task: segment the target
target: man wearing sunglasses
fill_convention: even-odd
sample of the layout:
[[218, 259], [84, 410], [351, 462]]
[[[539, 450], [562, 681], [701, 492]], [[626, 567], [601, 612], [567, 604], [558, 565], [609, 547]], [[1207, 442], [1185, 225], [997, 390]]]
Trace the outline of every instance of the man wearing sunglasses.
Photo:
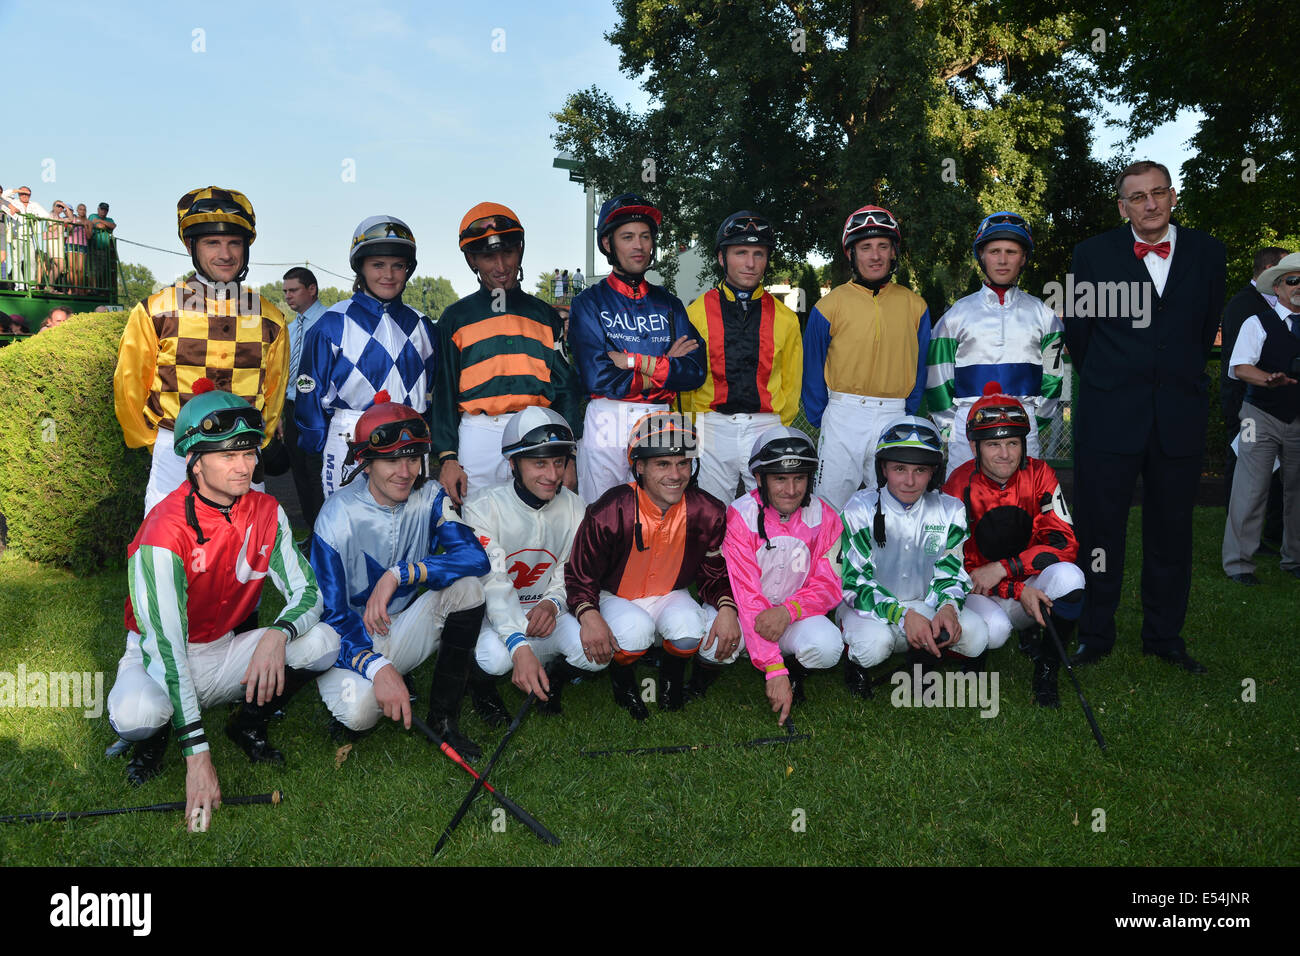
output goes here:
[[985, 278], [983, 288], [956, 301], [934, 326], [928, 351], [926, 400], [931, 415], [946, 439], [950, 474], [971, 458], [965, 428], [968, 413], [989, 382], [996, 381], [1033, 413], [1025, 439], [1028, 456], [1041, 457], [1038, 429], [1052, 420], [1063, 385], [1062, 322], [1050, 308], [1016, 284], [1035, 247], [1028, 223], [1015, 212], [999, 212], [985, 218], [978, 227], [972, 249]]
[[789, 425], [798, 413], [802, 368], [802, 343], [797, 315], [763, 288], [762, 281], [775, 244], [771, 223], [760, 215], [744, 209], [725, 218], [715, 237], [715, 254], [724, 279], [691, 303], [686, 313], [707, 348], [709, 373], [702, 387], [682, 395], [683, 410], [694, 414], [700, 441], [700, 487], [727, 505], [736, 497], [738, 485], [743, 479], [745, 490], [753, 491], [756, 480], [746, 466], [755, 440], [772, 426]]
[[586, 410], [577, 461], [580, 496], [590, 505], [608, 490], [629, 480], [626, 445], [635, 423], [650, 412], [669, 410], [681, 392], [697, 388], [706, 380], [707, 353], [680, 300], [663, 287], [650, 284], [644, 276], [654, 263], [655, 245], [663, 214], [630, 192], [608, 199], [601, 207], [597, 222], [598, 242], [612, 268], [605, 280], [587, 289], [572, 302], [568, 338], [573, 361], [585, 392], [592, 398]]
[[[192, 258], [195, 274], [148, 297], [132, 309], [121, 338], [114, 380], [115, 411], [128, 447], [148, 447], [154, 452], [145, 497], [145, 513], [185, 481], [183, 463], [172, 452], [176, 416], [192, 398], [195, 381], [207, 377], [219, 389], [241, 397], [265, 416], [268, 435], [273, 435], [283, 409], [288, 371], [289, 350], [285, 319], [276, 306], [242, 284], [248, 273], [250, 248], [257, 235], [253, 206], [241, 192], [218, 187], [204, 187], [188, 191], [177, 203], [177, 232]], [[262, 490], [259, 473], [254, 490]]]
[[[186, 480], [149, 512], [128, 549], [127, 648], [108, 699], [109, 721], [123, 740], [135, 742], [134, 754], [127, 766], [127, 781], [138, 786], [158, 774], [173, 729], [185, 758], [187, 819], [194, 830], [193, 810], [205, 815], [220, 804], [221, 791], [201, 721], [201, 709], [242, 700], [226, 726], [226, 733], [253, 762], [284, 763], [284, 757], [267, 741], [268, 720], [295, 692], [334, 662], [338, 641], [319, 624], [322, 605], [313, 571], [295, 546], [288, 519], [274, 498], [251, 489], [266, 431], [262, 414], [241, 398], [217, 389], [211, 380], [199, 378], [175, 422], [174, 455], [182, 461]], [[271, 627], [249, 626], [268, 578], [286, 599], [283, 611]]]
[[1075, 518], [1087, 588], [1074, 664], [1094, 662], [1109, 654], [1116, 639], [1116, 616], [1122, 589], [1128, 515], [1139, 475], [1142, 479], [1142, 653], [1154, 655], [1192, 674], [1207, 669], [1188, 654], [1182, 632], [1190, 594], [1193, 550], [1192, 517], [1206, 438], [1209, 381], [1204, 368], [1217, 331], [1225, 293], [1226, 249], [1209, 234], [1170, 223], [1176, 196], [1167, 167], [1146, 160], [1127, 166], [1116, 178], [1118, 212], [1128, 223], [1076, 245], [1071, 266], [1075, 290], [1090, 290], [1095, 304], [1108, 300], [1104, 316], [1070, 302], [1065, 315], [1065, 340], [1081, 384], [1074, 404]]
[[[1229, 507], [1237, 457], [1234, 446], [1240, 427], [1240, 412], [1247, 388], [1245, 383], [1231, 377], [1230, 359], [1244, 321], [1255, 314], [1262, 322], [1273, 316], [1277, 300], [1270, 290], [1259, 286], [1259, 280], [1264, 272], [1279, 263], [1291, 250], [1272, 246], [1258, 249], [1253, 258], [1253, 277], [1225, 305], [1221, 326], [1220, 405], [1228, 441], [1225, 458], [1225, 510]], [[1275, 472], [1269, 490], [1261, 543], [1270, 542], [1269, 551], [1276, 554], [1276, 544], [1282, 537], [1282, 498], [1280, 476]]]
[[[500, 204], [485, 202], [472, 207], [461, 220], [459, 246], [479, 283], [477, 291], [446, 308], [437, 324], [439, 361], [435, 392], [440, 413], [432, 421], [433, 447], [440, 466], [439, 480], [458, 506], [469, 491], [480, 492], [511, 481], [508, 463], [501, 456], [501, 436], [512, 414], [530, 406], [552, 407], [567, 421], [576, 420], [578, 395], [577, 378], [559, 349], [564, 323], [553, 307], [521, 289], [524, 230], [513, 210]], [[576, 490], [576, 471], [570, 462], [565, 484]]]
[[436, 334], [427, 316], [402, 302], [401, 296], [416, 266], [416, 243], [410, 228], [396, 216], [378, 215], [365, 218], [354, 231], [348, 260], [356, 275], [352, 297], [330, 307], [307, 333], [297, 377], [295, 411], [300, 447], [309, 455], [322, 455], [321, 488], [326, 499], [338, 490], [355, 425], [380, 390], [386, 390], [395, 402], [411, 407], [428, 421], [431, 414], [431, 395], [436, 375]]
[[930, 315], [924, 299], [892, 280], [901, 246], [901, 225], [885, 208], [868, 204], [847, 217], [840, 245], [852, 268], [853, 279], [833, 289], [811, 310], [804, 333], [803, 409], [810, 423], [821, 430], [818, 443], [819, 469], [815, 491], [840, 510], [861, 485], [871, 488], [876, 485], [875, 440], [891, 420], [916, 411], [925, 385], [927, 351], [931, 333]]
[[1274, 315], [1251, 315], [1242, 325], [1229, 361], [1229, 376], [1248, 385], [1241, 411], [1238, 459], [1222, 548], [1222, 562], [1225, 573], [1233, 580], [1245, 585], [1256, 585], [1254, 554], [1259, 544], [1275, 460], [1280, 458], [1283, 496], [1283, 534], [1280, 565], [1283, 572], [1300, 579], [1300, 253], [1288, 255], [1259, 277], [1259, 288], [1277, 295]]
[[452, 747], [471, 760], [482, 753], [475, 743], [462, 735], [457, 724], [473, 651], [484, 616], [484, 592], [478, 578], [491, 569], [486, 555], [473, 530], [458, 518], [444, 489], [426, 477], [426, 461], [431, 445], [425, 417], [379, 390], [372, 405], [357, 420], [345, 463], [355, 467], [342, 479], [342, 486], [322, 507], [311, 542], [311, 563], [319, 580], [324, 601], [323, 625], [338, 637], [336, 662], [318, 681], [318, 689], [333, 718], [331, 733], [336, 739], [354, 739], [386, 716], [410, 729], [413, 695], [404, 678], [436, 651], [438, 655], [429, 696], [428, 724]]

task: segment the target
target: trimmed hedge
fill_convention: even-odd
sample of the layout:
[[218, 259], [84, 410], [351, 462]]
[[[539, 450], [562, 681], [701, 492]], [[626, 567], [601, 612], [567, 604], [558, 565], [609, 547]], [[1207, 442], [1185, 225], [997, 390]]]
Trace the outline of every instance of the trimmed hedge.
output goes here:
[[66, 566], [79, 575], [124, 563], [126, 547], [143, 519], [143, 496], [151, 463], [147, 450], [126, 448], [114, 413], [112, 383], [118, 347], [127, 312], [77, 314], [63, 325], [0, 349], [0, 520], [7, 524], [8, 544], [32, 561]]

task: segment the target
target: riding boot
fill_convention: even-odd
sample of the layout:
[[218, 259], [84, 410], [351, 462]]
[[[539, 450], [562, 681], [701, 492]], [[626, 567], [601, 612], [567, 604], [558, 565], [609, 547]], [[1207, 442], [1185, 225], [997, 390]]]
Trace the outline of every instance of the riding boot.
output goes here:
[[482, 756], [481, 747], [460, 732], [458, 720], [469, 676], [475, 646], [482, 624], [484, 605], [480, 604], [469, 609], [453, 612], [447, 616], [441, 632], [440, 644], [431, 684], [427, 723], [436, 734], [469, 761]]
[[844, 662], [844, 682], [851, 695], [864, 699], [871, 699], [873, 695], [871, 684], [867, 669], [858, 664], [846, 655]]
[[241, 702], [226, 724], [225, 733], [248, 757], [251, 762], [284, 764], [283, 754], [269, 743], [267, 729], [272, 715], [282, 708], [293, 695], [309, 682], [320, 676], [317, 672], [286, 666], [283, 691], [262, 705]]
[[643, 721], [648, 718], [649, 712], [639, 694], [635, 678], [635, 670], [636, 664], [635, 660], [626, 664], [621, 664], [616, 661], [610, 662], [609, 669], [614, 699], [617, 704], [627, 710], [634, 720]]
[[475, 659], [471, 666], [469, 682], [469, 692], [473, 708], [480, 718], [490, 727], [503, 727], [510, 721], [510, 716], [496, 688], [497, 678], [485, 673]]
[[704, 698], [710, 686], [714, 683], [721, 672], [723, 665], [710, 663], [703, 660], [697, 654], [690, 678], [685, 687], [685, 697], [687, 701]]
[[659, 692], [659, 708], [664, 711], [677, 711], [682, 709], [684, 705], [683, 696], [687, 658], [666, 651], [660, 661]]
[[792, 706], [803, 704], [806, 700], [804, 684], [808, 673], [807, 669], [800, 663], [794, 655], [789, 655], [782, 658], [789, 673], [788, 678], [790, 683], [792, 695]]
[[1037, 657], [1041, 643], [1045, 636], [1042, 632], [1042, 628], [1035, 624], [1018, 632], [1018, 651], [1026, 655], [1032, 660]]
[[133, 754], [126, 766], [126, 774], [128, 782], [135, 786], [139, 786], [161, 773], [164, 755], [171, 736], [171, 726], [169, 722], [152, 736], [136, 743]]
[[[1054, 708], [1060, 707], [1058, 684], [1058, 674], [1061, 661], [1055, 641], [1046, 633], [1042, 633], [1038, 655], [1033, 664], [1033, 694], [1035, 702], [1040, 706]], [[1066, 622], [1053, 615], [1052, 621], [1063, 644], [1067, 642], [1073, 630], [1073, 622]]]
[[537, 708], [541, 713], [551, 716], [560, 715], [562, 711], [561, 700], [564, 687], [571, 679], [579, 675], [580, 671], [562, 657], [558, 657], [544, 666], [550, 688], [547, 701], [538, 703]]

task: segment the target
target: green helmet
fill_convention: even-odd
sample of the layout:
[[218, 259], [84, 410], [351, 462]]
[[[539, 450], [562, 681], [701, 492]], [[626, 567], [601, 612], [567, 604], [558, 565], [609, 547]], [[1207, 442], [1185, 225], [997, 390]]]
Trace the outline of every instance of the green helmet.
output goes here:
[[174, 452], [183, 458], [191, 452], [202, 452], [259, 449], [265, 440], [265, 426], [262, 414], [242, 398], [218, 389], [210, 379], [201, 378], [194, 383], [192, 398], [183, 406], [175, 421], [174, 436]]

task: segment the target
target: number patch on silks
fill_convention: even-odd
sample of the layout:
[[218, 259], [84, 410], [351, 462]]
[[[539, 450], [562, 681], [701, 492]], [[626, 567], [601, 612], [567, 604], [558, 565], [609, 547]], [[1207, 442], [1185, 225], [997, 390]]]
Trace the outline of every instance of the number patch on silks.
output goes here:
[[1049, 510], [1053, 512], [1066, 523], [1072, 525], [1072, 519], [1065, 504], [1061, 487], [1058, 483], [1051, 496], [1050, 501], [1046, 502], [1042, 510], [1046, 514]]

